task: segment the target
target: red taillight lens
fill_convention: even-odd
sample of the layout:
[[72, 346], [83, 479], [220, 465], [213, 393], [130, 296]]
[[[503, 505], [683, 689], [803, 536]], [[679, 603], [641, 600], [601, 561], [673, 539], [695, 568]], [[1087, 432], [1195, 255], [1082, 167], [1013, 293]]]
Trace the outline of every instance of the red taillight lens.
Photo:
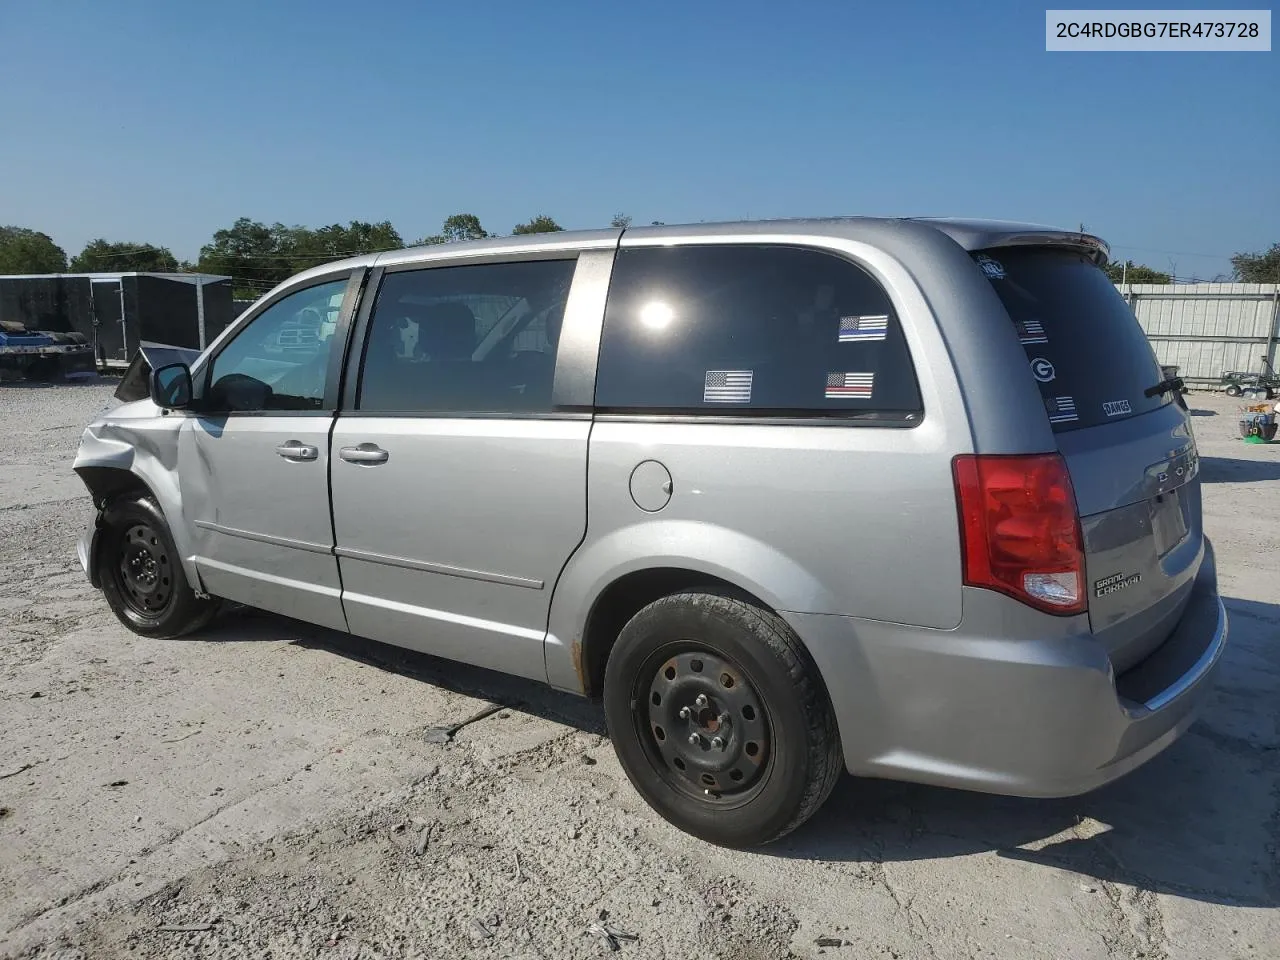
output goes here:
[[968, 585], [997, 590], [1044, 611], [1060, 615], [1077, 614], [1088, 608], [1084, 584], [1084, 559], [1077, 507], [1065, 461], [1057, 454], [1031, 456], [960, 455], [953, 462], [962, 540], [964, 582]]

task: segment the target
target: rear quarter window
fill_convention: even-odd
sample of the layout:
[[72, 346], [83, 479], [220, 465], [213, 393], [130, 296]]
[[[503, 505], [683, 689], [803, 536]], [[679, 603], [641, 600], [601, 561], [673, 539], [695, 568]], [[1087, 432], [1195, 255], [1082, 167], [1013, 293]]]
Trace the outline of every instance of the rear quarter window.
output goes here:
[[1063, 250], [1036, 248], [1004, 248], [974, 253], [974, 258], [1007, 310], [1026, 353], [1028, 374], [1037, 381], [1053, 430], [1063, 431], [1113, 422], [1155, 410], [1172, 401], [1170, 393], [1147, 398], [1143, 392], [1164, 379], [1152, 348], [1133, 314], [1104, 272], [1085, 255]]
[[629, 248], [618, 252], [610, 287], [599, 360], [596, 405], [603, 412], [639, 412], [734, 416], [836, 417], [904, 424], [918, 422], [922, 402], [908, 350], [889, 296], [872, 276], [854, 264], [832, 254], [799, 247], [729, 244]]

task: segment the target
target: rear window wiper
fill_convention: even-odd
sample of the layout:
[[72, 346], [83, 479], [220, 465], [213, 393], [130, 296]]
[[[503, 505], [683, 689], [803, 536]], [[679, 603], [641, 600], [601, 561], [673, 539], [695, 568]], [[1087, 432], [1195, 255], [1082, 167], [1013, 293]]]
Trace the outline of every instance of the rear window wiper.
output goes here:
[[1180, 377], [1170, 377], [1144, 390], [1144, 397], [1151, 398], [1175, 391], [1181, 392], [1184, 387], [1184, 380]]

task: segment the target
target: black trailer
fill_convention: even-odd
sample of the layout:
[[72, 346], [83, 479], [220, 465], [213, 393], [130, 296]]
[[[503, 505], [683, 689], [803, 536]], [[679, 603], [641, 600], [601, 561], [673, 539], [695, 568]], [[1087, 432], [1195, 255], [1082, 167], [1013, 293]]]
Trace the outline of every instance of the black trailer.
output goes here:
[[98, 369], [126, 368], [144, 342], [198, 350], [205, 348], [234, 318], [231, 278], [204, 274], [123, 272], [109, 273], [0, 276], [0, 320], [23, 326], [26, 330], [82, 334], [93, 346]]

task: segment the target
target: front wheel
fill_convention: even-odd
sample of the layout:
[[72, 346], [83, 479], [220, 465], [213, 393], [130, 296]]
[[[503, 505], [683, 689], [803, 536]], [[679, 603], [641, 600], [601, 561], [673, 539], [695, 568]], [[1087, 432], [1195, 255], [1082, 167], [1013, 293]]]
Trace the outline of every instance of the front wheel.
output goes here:
[[105, 509], [102, 517], [98, 561], [103, 594], [113, 612], [124, 625], [138, 634], [160, 638], [178, 637], [205, 626], [217, 612], [218, 600], [197, 596], [187, 579], [163, 512], [151, 496], [115, 501]]
[[796, 635], [780, 617], [749, 602], [717, 593], [683, 592], [655, 601], [644, 608], [623, 628], [607, 662], [604, 689], [606, 720], [619, 760], [636, 789], [657, 812], [681, 829], [710, 842], [733, 847], [755, 846], [777, 839], [806, 821], [826, 800], [843, 766], [835, 717], [817, 669]]
[[1224, 388], [1227, 396], [1235, 398], [1242, 396], [1243, 391], [1240, 385], [1233, 383]]

